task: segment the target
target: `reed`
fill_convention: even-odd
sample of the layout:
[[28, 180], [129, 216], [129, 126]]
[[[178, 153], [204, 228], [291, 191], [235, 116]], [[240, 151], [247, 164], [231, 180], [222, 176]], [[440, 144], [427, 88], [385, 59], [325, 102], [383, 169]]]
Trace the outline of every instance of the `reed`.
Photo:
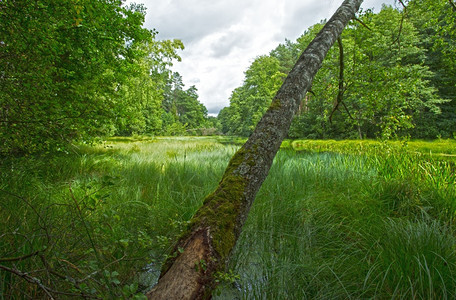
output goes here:
[[[230, 270], [218, 275], [221, 284], [214, 297], [220, 299], [318, 299], [381, 298], [451, 299], [456, 297], [455, 218], [455, 164], [450, 158], [454, 151], [454, 141], [421, 142], [333, 141], [287, 141], [277, 155], [269, 175], [259, 192], [230, 261]], [[217, 185], [230, 158], [239, 146], [240, 140], [222, 137], [206, 138], [136, 138], [114, 138], [95, 147], [80, 146], [75, 154], [50, 157], [2, 158], [0, 169], [0, 299], [45, 297], [48, 292], [61, 299], [69, 296], [58, 292], [88, 297], [143, 299], [142, 292], [155, 283], [162, 262], [175, 241], [203, 200]], [[28, 281], [11, 270], [29, 274]]]

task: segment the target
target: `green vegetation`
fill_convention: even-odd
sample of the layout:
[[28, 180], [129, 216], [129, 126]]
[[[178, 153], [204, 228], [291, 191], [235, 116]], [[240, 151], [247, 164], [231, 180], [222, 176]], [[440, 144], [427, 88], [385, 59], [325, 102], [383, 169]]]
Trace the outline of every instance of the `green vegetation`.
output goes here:
[[[155, 278], [165, 255], [169, 253], [172, 240], [181, 232], [206, 195], [213, 191], [235, 149], [231, 146], [217, 143], [213, 140], [177, 138], [173, 139], [144, 139], [117, 138], [96, 147], [81, 147], [78, 154], [45, 158], [3, 159], [1, 164], [0, 199], [0, 264], [25, 272], [41, 280], [43, 284], [54, 290], [82, 295], [96, 295], [103, 298], [120, 298], [130, 291], [127, 287], [145, 284], [145, 269], [150, 263], [153, 270], [150, 276]], [[44, 296], [42, 289], [25, 281], [12, 273], [0, 269], [0, 299], [14, 297], [29, 296], [36, 299]], [[20, 257], [33, 253], [37, 255], [9, 263], [3, 259]]]
[[[455, 164], [439, 154], [454, 155], [454, 140], [429, 142], [323, 141], [297, 141], [284, 143], [265, 182], [254, 203], [247, 222], [231, 258], [230, 270], [216, 276], [222, 287], [217, 291], [219, 299], [231, 299], [235, 296], [244, 299], [273, 299], [392, 298], [454, 298], [456, 287], [455, 223], [454, 218], [456, 191]], [[29, 157], [2, 159], [0, 175], [0, 298], [23, 297], [42, 298], [46, 290], [57, 297], [66, 297], [54, 291], [106, 298], [142, 298], [141, 293], [155, 281], [162, 263], [179, 235], [186, 230], [189, 221], [206, 196], [214, 190], [237, 146], [232, 145], [227, 137], [174, 138], [117, 137], [97, 146], [81, 146], [76, 154], [47, 157]], [[26, 280], [39, 279], [42, 287], [35, 282], [28, 282], [10, 270], [29, 274]]]
[[[376, 14], [369, 10], [363, 12], [343, 32], [340, 42], [330, 50], [314, 80], [311, 89], [304, 98], [298, 113], [291, 126], [289, 133], [290, 138], [324, 139], [383, 138], [407, 137], [416, 138], [452, 138], [455, 133], [456, 77], [456, 65], [454, 60], [456, 45], [455, 16], [451, 1], [411, 0], [402, 2], [408, 5], [401, 10], [385, 6]], [[258, 57], [246, 71], [243, 84], [234, 90], [230, 98], [230, 105], [220, 111], [219, 118], [223, 133], [249, 136], [272, 100], [281, 83], [303, 51], [323, 26], [323, 22], [309, 28], [295, 42], [288, 40], [271, 51], [269, 55]]]
[[456, 144], [455, 140], [449, 140], [423, 141], [419, 140], [407, 141], [391, 141], [385, 142], [374, 140], [343, 140], [339, 141], [331, 140], [295, 140], [291, 142], [291, 147], [296, 150], [300, 151], [321, 152], [332, 152], [346, 154], [352, 154], [354, 153], [363, 154], [367, 151], [371, 152], [375, 149], [375, 154], [383, 155], [383, 152], [389, 153], [391, 150], [402, 153], [406, 153], [416, 160], [422, 160], [428, 158], [434, 161], [456, 161]]
[[[371, 142], [350, 151], [350, 142], [309, 141], [309, 146], [301, 144], [301, 148], [309, 151], [297, 152], [281, 149], [269, 174], [258, 195], [232, 257], [231, 269], [240, 277], [219, 291], [221, 299], [329, 299], [365, 298], [386, 299], [394, 298], [409, 299], [450, 299], [454, 297], [456, 263], [454, 249], [456, 241], [454, 234], [455, 227], [454, 218], [456, 190], [455, 164], [432, 159], [417, 153], [404, 151], [399, 146], [386, 143]], [[346, 154], [335, 154], [332, 150]]]
[[[210, 204], [193, 219], [217, 227], [213, 232], [219, 254], [230, 257], [230, 269], [216, 274], [218, 299], [335, 299], [358, 298], [456, 299], [456, 142], [450, 138], [456, 138], [456, 6], [454, 1], [401, 0], [402, 10], [385, 6], [377, 15], [369, 10], [360, 13], [326, 57], [290, 128], [289, 137], [297, 140], [285, 140], [256, 199], [233, 253], [226, 246], [234, 244], [234, 219], [242, 204], [230, 201], [246, 182], [229, 172], [220, 180], [236, 149], [255, 128], [295, 61], [323, 25], [314, 25], [294, 42], [288, 40], [268, 54], [256, 58], [245, 73], [245, 82], [231, 93], [230, 106], [223, 109], [217, 118], [207, 116], [207, 109], [199, 101], [196, 86], [185, 88], [182, 77], [170, 69], [184, 47], [180, 40], [157, 40], [157, 31], [144, 29], [145, 7], [134, 4], [125, 7], [123, 0], [48, 0], [30, 1], [0, 0], [0, 299], [83, 297], [109, 299], [141, 299], [156, 280], [163, 261], [173, 261], [173, 243], [195, 224], [190, 221], [205, 199]], [[215, 135], [219, 132], [242, 137], [179, 137], [185, 135]], [[226, 218], [210, 219], [213, 210], [221, 210]], [[218, 185], [223, 197], [211, 194]], [[439, 139], [434, 141], [410, 140], [420, 138]], [[207, 268], [207, 261], [196, 267]], [[389, 141], [400, 136], [404, 141]]]
[[[181, 40], [157, 40], [157, 31], [144, 28], [145, 6], [133, 4], [127, 6], [120, 0], [75, 0], [63, 2], [59, 0], [42, 0], [31, 3], [7, 0], [0, 2], [0, 63], [2, 72], [0, 78], [0, 155], [20, 155], [68, 152], [74, 142], [95, 143], [108, 136], [157, 135], [214, 135], [220, 133], [243, 136], [250, 135], [299, 56], [324, 24], [316, 24], [308, 29], [294, 42], [287, 40], [269, 53], [256, 58], [245, 72], [245, 82], [231, 93], [230, 106], [221, 110], [217, 118], [207, 116], [207, 109], [199, 101], [196, 86], [185, 87], [181, 75], [171, 70], [174, 62], [181, 59], [177, 52], [185, 48]], [[366, 9], [344, 30], [340, 42], [331, 49], [315, 79], [311, 90], [305, 97], [289, 131], [289, 137], [321, 139], [384, 138], [406, 137], [413, 138], [453, 138], [455, 132], [456, 40], [454, 1], [404, 0], [405, 8], [400, 9], [384, 6], [378, 14]]]
[[102, 136], [142, 134], [154, 134], [183, 135], [188, 133], [199, 134], [202, 128], [211, 128], [214, 124], [207, 119], [207, 110], [198, 100], [197, 90], [194, 86], [184, 91], [180, 75], [170, 71], [173, 61], [181, 59], [176, 52], [185, 48], [180, 40], [156, 40], [156, 31], [143, 28], [145, 9], [142, 5], [132, 4], [126, 7], [121, 0], [94, 1], [90, 0], [43, 0], [30, 2], [6, 0], [0, 2], [0, 99], [0, 155], [12, 154], [21, 155], [32, 153], [57, 152], [67, 151], [71, 143], [77, 141], [92, 142]]

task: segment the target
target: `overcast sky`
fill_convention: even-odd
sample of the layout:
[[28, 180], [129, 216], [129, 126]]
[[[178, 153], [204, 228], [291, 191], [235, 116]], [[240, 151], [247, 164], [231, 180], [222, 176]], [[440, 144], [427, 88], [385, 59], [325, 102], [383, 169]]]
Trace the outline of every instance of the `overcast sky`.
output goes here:
[[[244, 78], [244, 72], [255, 58], [260, 55], [266, 55], [286, 39], [294, 41], [309, 27], [323, 19], [329, 19], [343, 1], [338, 0], [181, 0], [137, 0], [128, 2], [143, 3], [147, 9], [145, 26], [150, 29], [155, 28], [159, 33], [157, 39], [181, 39], [185, 46], [185, 50], [179, 52], [183, 62], [175, 62], [173, 69], [182, 75], [186, 88], [195, 85], [198, 90], [199, 99], [207, 108], [211, 115], [217, 114], [221, 108], [229, 105], [229, 98], [233, 89], [241, 85]], [[365, 0], [362, 7], [366, 9], [373, 7], [375, 12], [379, 12], [383, 3], [394, 5], [395, 0]]]

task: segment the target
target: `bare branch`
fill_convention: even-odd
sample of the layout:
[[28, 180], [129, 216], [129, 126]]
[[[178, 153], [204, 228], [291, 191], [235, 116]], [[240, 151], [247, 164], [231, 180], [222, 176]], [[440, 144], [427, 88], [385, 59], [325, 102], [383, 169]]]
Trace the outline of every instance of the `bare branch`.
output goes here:
[[[23, 272], [15, 268], [11, 268], [0, 264], [0, 269], [4, 270], [24, 279], [25, 280], [30, 283], [35, 284], [40, 287], [41, 290], [51, 299], [55, 299], [53, 294], [71, 296], [75, 297], [79, 297], [95, 299], [100, 299], [99, 297], [87, 294], [83, 292], [79, 293], [74, 293], [58, 291], [50, 288], [41, 283], [41, 279], [31, 276], [28, 272]], [[69, 279], [61, 275], [51, 271], [54, 275], [58, 275], [60, 277], [64, 277], [64, 279]]]
[[0, 258], [0, 262], [5, 262], [20, 261], [29, 258], [33, 256], [35, 256], [39, 254], [39, 251], [36, 251], [30, 254], [19, 257], [5, 258]]
[[363, 26], [370, 31], [372, 31], [371, 28], [366, 25], [363, 21], [358, 18], [354, 18], [354, 20], [358, 22]]
[[28, 206], [32, 209], [32, 210], [37, 216], [39, 221], [38, 223], [41, 229], [43, 229], [46, 234], [46, 236], [49, 242], [51, 239], [51, 237], [49, 233], [47, 225], [45, 220], [33, 205], [27, 199], [23, 197], [0, 188], [0, 191], [11, 196], [21, 200]]
[[45, 293], [50, 299], [54, 299], [54, 298], [51, 293], [51, 289], [43, 285], [39, 279], [35, 277], [29, 275], [16, 269], [11, 268], [1, 265], [0, 264], [0, 269], [2, 269], [6, 271], [16, 275], [31, 283], [38, 285]]
[[396, 38], [393, 42], [393, 44], [398, 42], [399, 50], [401, 46], [400, 43], [400, 38], [402, 33], [404, 21], [407, 14], [407, 7], [402, 0], [398, 0], [401, 4], [403, 7], [402, 17], [401, 20], [398, 34]]
[[101, 271], [106, 269], [110, 266], [121, 261], [122, 260], [126, 257], [126, 255], [125, 253], [122, 257], [116, 260], [111, 262], [105, 266], [101, 269], [97, 270], [92, 273], [88, 275], [84, 278], [76, 281], [79, 283], [81, 283], [89, 279], [100, 272]]
[[342, 104], [344, 107], [347, 113], [352, 120], [355, 120], [353, 116], [352, 116], [345, 103], [343, 101]]
[[337, 40], [339, 48], [339, 80], [338, 93], [335, 106], [334, 107], [329, 118], [331, 124], [333, 115], [338, 108], [341, 102], [342, 104], [343, 100], [343, 96], [345, 91], [344, 88], [344, 52], [342, 40], [340, 36], [339, 36]]

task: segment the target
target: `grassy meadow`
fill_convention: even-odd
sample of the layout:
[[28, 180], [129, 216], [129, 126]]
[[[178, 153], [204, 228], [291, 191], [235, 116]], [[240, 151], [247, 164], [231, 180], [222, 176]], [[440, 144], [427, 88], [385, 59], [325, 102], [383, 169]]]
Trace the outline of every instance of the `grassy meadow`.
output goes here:
[[[277, 155], [269, 175], [259, 192], [229, 263], [229, 269], [220, 276], [220, 286], [213, 296], [218, 299], [454, 299], [456, 295], [456, 186], [455, 168], [456, 142], [452, 140], [430, 142], [419, 141], [397, 142], [355, 141], [286, 141]], [[128, 138], [118, 137], [96, 146], [78, 146], [73, 153], [50, 157], [1, 158], [0, 169], [0, 299], [37, 299], [51, 295], [56, 298], [144, 299], [143, 292], [156, 282], [161, 264], [178, 236], [203, 200], [216, 186], [230, 158], [239, 146], [240, 141], [222, 137]]]

